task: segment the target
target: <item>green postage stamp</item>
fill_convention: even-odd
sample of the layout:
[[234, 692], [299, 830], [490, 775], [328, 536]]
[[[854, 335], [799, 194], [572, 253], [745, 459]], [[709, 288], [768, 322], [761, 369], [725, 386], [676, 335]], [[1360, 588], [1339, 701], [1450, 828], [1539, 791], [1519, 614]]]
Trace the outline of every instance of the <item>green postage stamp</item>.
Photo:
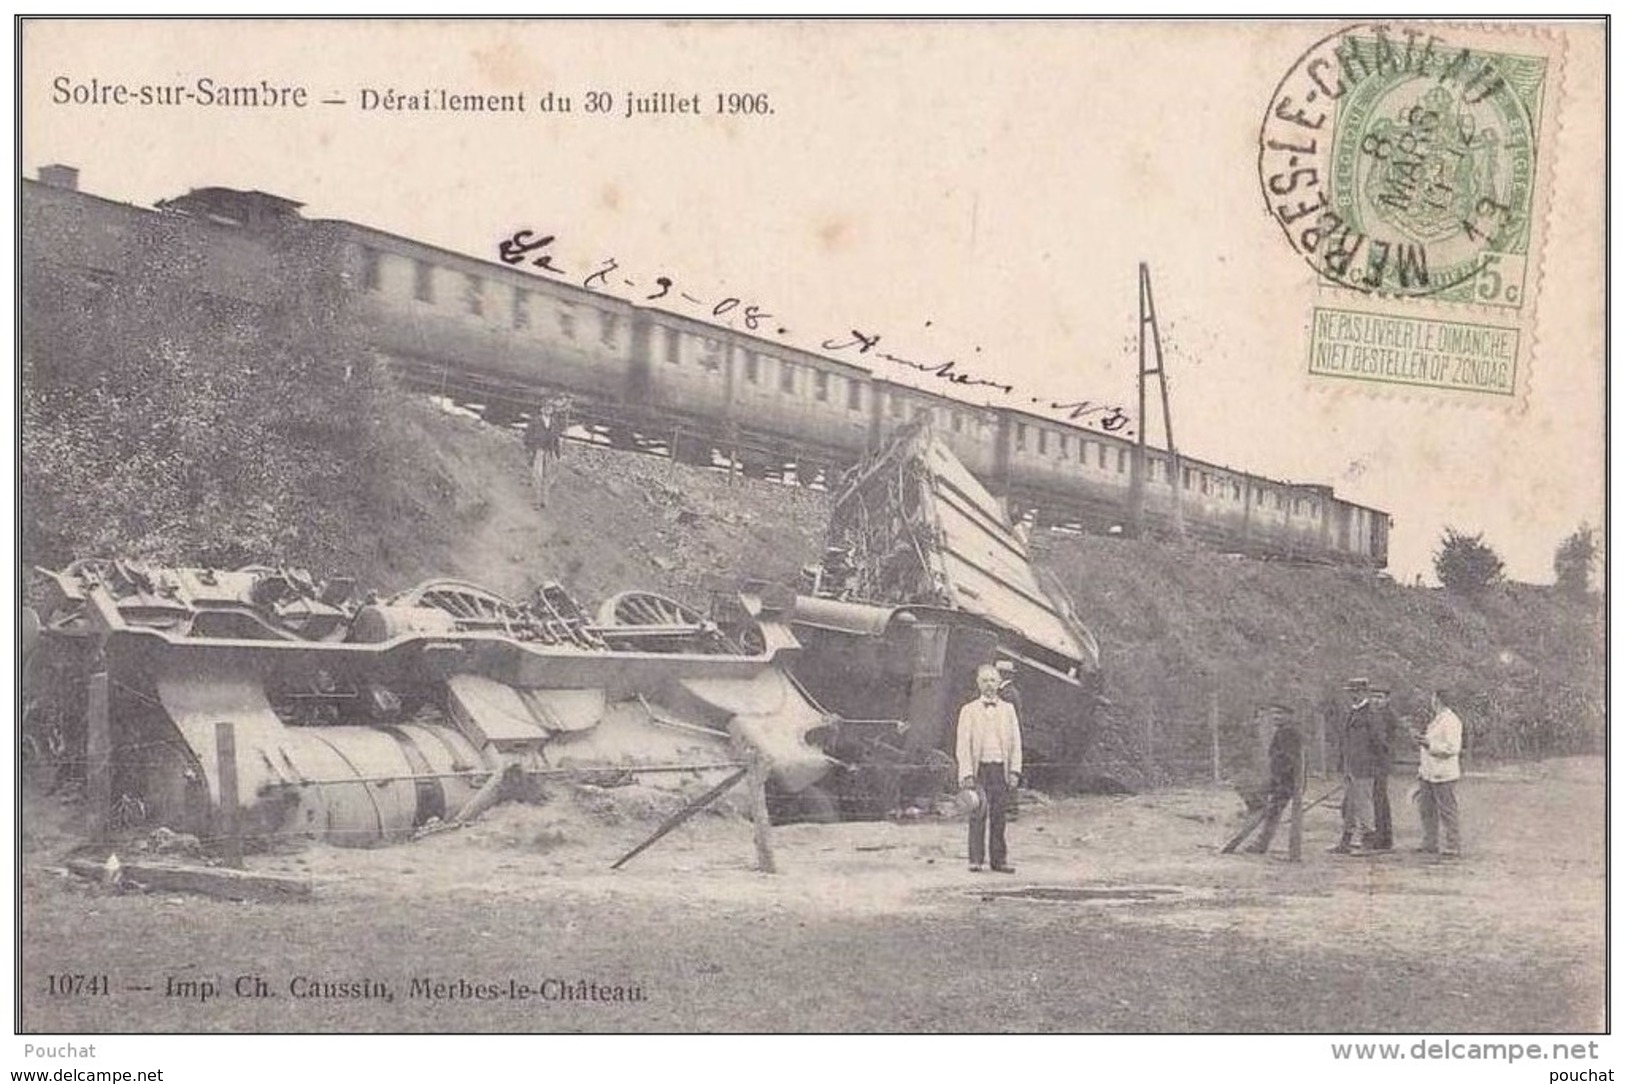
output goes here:
[[1291, 248], [1314, 273], [1325, 303], [1313, 305], [1309, 318], [1308, 373], [1313, 377], [1439, 390], [1457, 396], [1514, 402], [1519, 398], [1532, 347], [1552, 143], [1547, 123], [1560, 65], [1556, 42], [1535, 30], [1365, 24], [1343, 28], [1311, 45], [1280, 81], [1266, 110], [1259, 136], [1259, 179], [1266, 206]]
[[1518, 328], [1375, 313], [1316, 306], [1313, 311], [1308, 371], [1315, 375], [1384, 383], [1450, 389], [1511, 397], [1515, 392], [1520, 333]]

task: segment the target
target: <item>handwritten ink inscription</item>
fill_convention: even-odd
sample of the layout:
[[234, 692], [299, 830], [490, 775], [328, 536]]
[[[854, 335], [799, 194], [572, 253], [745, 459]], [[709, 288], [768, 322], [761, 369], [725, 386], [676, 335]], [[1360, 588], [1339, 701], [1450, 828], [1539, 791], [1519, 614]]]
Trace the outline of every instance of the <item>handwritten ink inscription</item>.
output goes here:
[[[819, 348], [829, 354], [851, 353], [927, 375], [964, 389], [985, 389], [1058, 414], [1070, 421], [1116, 433], [1128, 426], [1132, 418], [1123, 406], [1086, 399], [1063, 402], [1022, 393], [1014, 384], [963, 368], [957, 360], [921, 360], [881, 348], [882, 334], [852, 328], [845, 334], [819, 339]], [[641, 282], [624, 273], [616, 257], [600, 260], [578, 283], [583, 289], [616, 293], [626, 300], [651, 302], [675, 299], [688, 303], [710, 319], [737, 330], [783, 337], [792, 335], [791, 329], [778, 323], [771, 312], [740, 297], [728, 296], [715, 302], [678, 289], [672, 275], [663, 273]], [[524, 266], [563, 278], [573, 277], [571, 271], [558, 265], [550, 251], [558, 237], [526, 227], [497, 242], [498, 259], [510, 266]]]

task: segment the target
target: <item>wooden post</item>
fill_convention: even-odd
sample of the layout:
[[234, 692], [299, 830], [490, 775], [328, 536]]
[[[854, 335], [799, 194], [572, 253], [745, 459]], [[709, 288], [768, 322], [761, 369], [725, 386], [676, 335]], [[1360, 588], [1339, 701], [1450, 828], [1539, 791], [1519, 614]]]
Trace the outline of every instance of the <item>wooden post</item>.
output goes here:
[[1154, 766], [1154, 711], [1147, 711], [1145, 723], [1145, 735], [1144, 739], [1146, 770], [1149, 784]]
[[1213, 782], [1217, 787], [1222, 781], [1221, 749], [1219, 727], [1219, 711], [1217, 693], [1210, 693], [1210, 710], [1209, 715]]
[[1328, 771], [1326, 720], [1324, 710], [1317, 710], [1315, 715], [1316, 721], [1316, 729], [1318, 764], [1318, 775], [1322, 778], [1327, 777]]
[[1303, 797], [1307, 759], [1305, 752], [1300, 743], [1297, 777], [1291, 804], [1288, 860], [1292, 862], [1300, 862], [1302, 853]]
[[229, 722], [216, 722], [215, 727], [219, 781], [219, 802], [220, 810], [218, 830], [224, 864], [230, 868], [242, 868], [242, 849], [238, 829], [238, 783], [234, 725]]
[[90, 673], [88, 679], [86, 718], [87, 728], [87, 772], [86, 776], [90, 838], [96, 842], [104, 842], [109, 836], [112, 826], [111, 729], [109, 695], [109, 675], [107, 670], [105, 638], [100, 638], [94, 647]]
[[769, 815], [765, 791], [769, 773], [769, 766], [766, 758], [759, 753], [751, 758], [748, 777], [758, 872], [770, 874], [778, 872], [771, 847]]

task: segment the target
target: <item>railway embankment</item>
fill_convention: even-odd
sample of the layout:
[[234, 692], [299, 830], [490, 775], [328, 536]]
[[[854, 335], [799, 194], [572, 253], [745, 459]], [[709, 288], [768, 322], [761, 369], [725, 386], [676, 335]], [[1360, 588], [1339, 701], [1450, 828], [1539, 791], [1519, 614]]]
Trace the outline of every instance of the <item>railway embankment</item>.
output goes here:
[[[1603, 721], [1603, 623], [1599, 601], [1576, 602], [1543, 585], [1505, 584], [1473, 598], [1398, 583], [1368, 570], [1256, 561], [1185, 546], [1120, 538], [1042, 532], [1034, 539], [1035, 558], [1058, 576], [1101, 644], [1109, 699], [1097, 752], [1102, 772], [1131, 787], [1207, 779], [1244, 782], [1261, 771], [1263, 749], [1256, 709], [1273, 701], [1291, 704], [1305, 728], [1312, 768], [1334, 768], [1344, 682], [1358, 676], [1391, 689], [1395, 708], [1407, 723], [1421, 725], [1431, 687], [1457, 688], [1466, 706], [1469, 759], [1523, 759], [1600, 750]], [[458, 576], [518, 595], [547, 578], [560, 581], [588, 605], [629, 586], [658, 590], [695, 605], [750, 578], [792, 582], [800, 566], [818, 558], [828, 507], [827, 494], [761, 480], [744, 480], [658, 458], [569, 444], [546, 509], [535, 506], [517, 435], [453, 415], [420, 417], [419, 445], [434, 476], [416, 533], [389, 539], [366, 574], [393, 587], [431, 576]]]
[[[1262, 770], [1258, 707], [1275, 701], [1291, 705], [1305, 727], [1312, 767], [1333, 766], [1346, 679], [1360, 676], [1392, 689], [1394, 706], [1406, 723], [1423, 723], [1428, 689], [1444, 684], [1460, 692], [1468, 728], [1469, 760], [1532, 758], [1600, 750], [1603, 730], [1603, 620], [1600, 602], [1567, 599], [1548, 587], [1507, 583], [1473, 599], [1397, 583], [1371, 571], [1256, 561], [1165, 543], [1040, 531], [1034, 540], [1035, 559], [1057, 575], [1102, 646], [1107, 707], [1095, 755], [1103, 775], [1132, 788], [1211, 778], [1244, 783]], [[537, 505], [518, 434], [413, 400], [390, 414], [392, 456], [378, 456], [351, 481], [357, 500], [328, 502], [317, 515], [290, 523], [291, 550], [248, 555], [254, 561], [307, 565], [319, 576], [348, 574], [386, 594], [432, 578], [461, 578], [518, 598], [545, 581], [558, 581], [589, 608], [624, 588], [654, 589], [703, 608], [711, 591], [736, 589], [747, 578], [793, 583], [800, 566], [817, 559], [829, 510], [828, 494], [769, 481], [741, 479], [655, 457], [568, 443], [545, 508]], [[270, 507], [274, 494], [258, 492], [246, 477], [232, 495], [243, 508]], [[99, 540], [118, 536], [111, 526], [88, 536], [80, 555], [109, 555]], [[207, 553], [161, 553], [175, 563], [206, 561]], [[34, 493], [28, 503], [58, 501], [72, 494]]]

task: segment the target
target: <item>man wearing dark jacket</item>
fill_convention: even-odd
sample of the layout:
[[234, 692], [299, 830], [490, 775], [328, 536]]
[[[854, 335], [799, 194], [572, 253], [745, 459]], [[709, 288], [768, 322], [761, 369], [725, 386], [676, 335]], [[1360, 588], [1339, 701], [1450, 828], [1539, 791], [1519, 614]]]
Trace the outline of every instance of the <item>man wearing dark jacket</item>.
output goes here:
[[1386, 758], [1386, 742], [1378, 736], [1379, 721], [1371, 699], [1369, 680], [1357, 677], [1344, 686], [1354, 699], [1346, 715], [1341, 737], [1340, 755], [1344, 785], [1342, 838], [1332, 852], [1343, 854], [1363, 854], [1371, 852], [1375, 841], [1374, 789], [1379, 766]]
[[1298, 792], [1300, 767], [1302, 758], [1302, 737], [1290, 708], [1282, 704], [1275, 704], [1268, 708], [1276, 726], [1269, 745], [1269, 778], [1265, 809], [1259, 836], [1247, 849], [1248, 853], [1262, 854], [1267, 852], [1283, 812]]
[[1373, 779], [1374, 832], [1370, 845], [1371, 850], [1384, 852], [1393, 850], [1393, 834], [1389, 787], [1393, 746], [1398, 726], [1398, 720], [1389, 704], [1389, 690], [1381, 688], [1372, 688], [1370, 696], [1370, 710], [1374, 717], [1373, 726], [1377, 747], [1376, 773]]
[[531, 459], [530, 468], [539, 506], [546, 507], [551, 485], [554, 462], [560, 457], [564, 424], [558, 402], [549, 399], [533, 412], [525, 431], [524, 446]]

